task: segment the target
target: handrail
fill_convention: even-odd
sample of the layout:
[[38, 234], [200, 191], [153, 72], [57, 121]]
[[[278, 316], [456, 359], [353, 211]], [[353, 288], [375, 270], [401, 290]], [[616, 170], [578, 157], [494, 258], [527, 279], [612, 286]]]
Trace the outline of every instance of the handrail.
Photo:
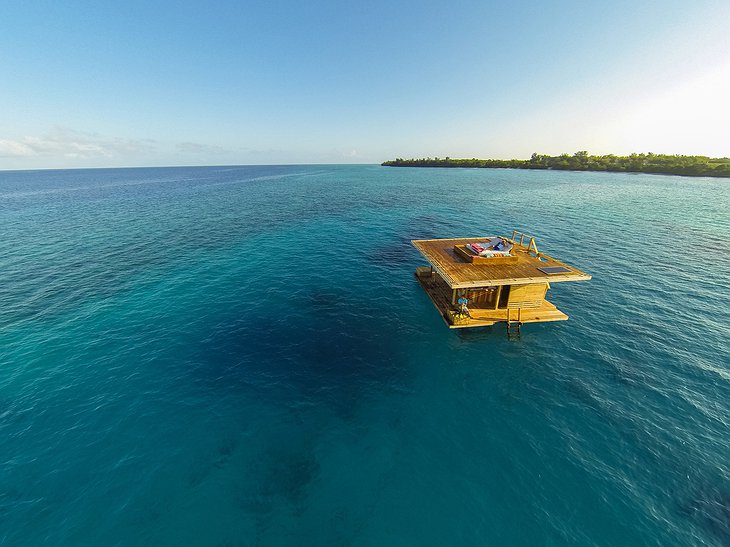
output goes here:
[[520, 236], [519, 245], [524, 247], [524, 242], [525, 238], [529, 238], [529, 243], [527, 247], [528, 253], [531, 249], [535, 254], [535, 256], [540, 256], [535, 240], [535, 236], [530, 236], [523, 232], [520, 232], [516, 230], [513, 230], [512, 237], [512, 242], [517, 243], [516, 239], [518, 234]]

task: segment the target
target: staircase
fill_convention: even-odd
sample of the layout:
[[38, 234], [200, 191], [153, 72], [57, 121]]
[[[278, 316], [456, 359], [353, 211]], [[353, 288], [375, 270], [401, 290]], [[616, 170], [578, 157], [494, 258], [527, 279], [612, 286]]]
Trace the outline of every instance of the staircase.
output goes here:
[[507, 334], [508, 340], [519, 340], [521, 337], [521, 308], [517, 308], [517, 318], [515, 319], [512, 318], [511, 310], [509, 307], [507, 310]]

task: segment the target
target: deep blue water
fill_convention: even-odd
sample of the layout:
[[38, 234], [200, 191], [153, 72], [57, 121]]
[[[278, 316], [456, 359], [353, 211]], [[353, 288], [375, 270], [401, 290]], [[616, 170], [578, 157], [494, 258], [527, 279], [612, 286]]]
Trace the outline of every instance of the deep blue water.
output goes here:
[[[0, 172], [0, 545], [662, 545], [730, 545], [730, 243], [730, 182], [649, 175], [491, 170], [394, 169], [375, 166], [267, 166]], [[508, 342], [504, 326], [449, 331], [411, 273], [424, 262], [409, 244], [410, 239], [509, 233], [516, 228], [536, 235], [539, 248], [594, 275], [591, 282], [554, 284], [549, 298], [572, 318], [567, 322], [525, 325], [520, 342]]]

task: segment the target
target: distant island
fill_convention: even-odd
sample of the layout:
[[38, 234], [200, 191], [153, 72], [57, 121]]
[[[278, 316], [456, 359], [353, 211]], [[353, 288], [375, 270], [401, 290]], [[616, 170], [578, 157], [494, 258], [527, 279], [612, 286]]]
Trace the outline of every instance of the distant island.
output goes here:
[[566, 154], [552, 156], [533, 153], [529, 160], [462, 159], [442, 158], [406, 159], [399, 158], [384, 162], [382, 166], [405, 167], [487, 168], [533, 169], [543, 169], [583, 171], [628, 172], [690, 176], [730, 177], [730, 158], [712, 158], [704, 156], [667, 155], [650, 153], [633, 154], [626, 156], [607, 155], [601, 156], [593, 156], [584, 151], [579, 151], [572, 155]]

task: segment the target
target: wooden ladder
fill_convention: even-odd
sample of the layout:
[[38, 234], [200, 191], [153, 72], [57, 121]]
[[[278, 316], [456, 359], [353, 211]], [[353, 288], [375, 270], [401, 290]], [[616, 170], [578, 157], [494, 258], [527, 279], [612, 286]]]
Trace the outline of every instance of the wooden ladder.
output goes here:
[[517, 340], [521, 338], [521, 308], [517, 308], [517, 319], [512, 319], [511, 314], [511, 309], [507, 307], [507, 336], [508, 340]]
[[[514, 243], [524, 247], [524, 243], [525, 239], [530, 239], [527, 247], [527, 252], [533, 252], [536, 257], [540, 256], [535, 240], [535, 236], [530, 236], [522, 232], [516, 231], [518, 230], [513, 230], [511, 241]], [[520, 236], [519, 243], [517, 240], [517, 236]]]

